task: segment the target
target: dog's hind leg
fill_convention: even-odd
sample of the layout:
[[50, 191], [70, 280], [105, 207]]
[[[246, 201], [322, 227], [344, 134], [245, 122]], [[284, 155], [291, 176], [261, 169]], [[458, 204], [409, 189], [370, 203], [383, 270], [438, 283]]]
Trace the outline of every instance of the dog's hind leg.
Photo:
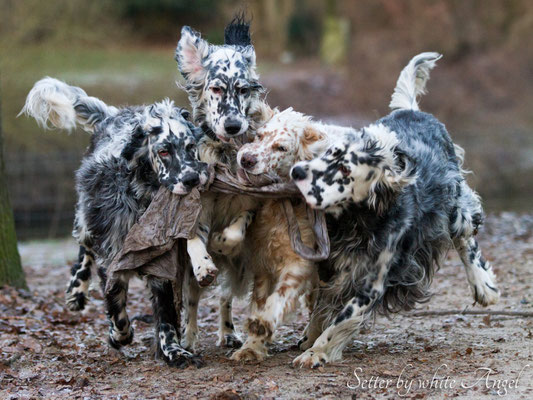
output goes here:
[[198, 334], [197, 317], [199, 301], [201, 297], [202, 290], [199, 286], [198, 283], [189, 269], [186, 274], [185, 281], [189, 283], [184, 286], [184, 297], [186, 300], [186, 324], [182, 341], [183, 347], [192, 352], [194, 352]]
[[298, 342], [298, 346], [300, 350], [304, 351], [312, 347], [317, 338], [320, 336], [323, 331], [323, 325], [325, 316], [323, 310], [315, 308], [310, 316], [310, 320], [304, 331], [302, 336]]
[[[117, 349], [132, 342], [134, 333], [126, 309], [127, 295], [129, 280], [129, 275], [123, 273], [116, 281], [104, 297], [107, 315], [110, 322], [109, 341], [110, 345]], [[99, 273], [102, 279], [102, 287], [105, 288], [105, 274], [103, 268], [99, 268]]]
[[78, 258], [78, 262], [71, 267], [71, 278], [65, 294], [65, 300], [67, 308], [72, 311], [76, 311], [83, 310], [87, 302], [89, 288], [91, 277], [91, 268], [94, 263], [94, 255], [89, 249], [82, 245], [80, 245]]
[[263, 307], [258, 309], [246, 322], [248, 337], [243, 347], [232, 355], [232, 360], [262, 360], [267, 354], [266, 344], [270, 342], [278, 326], [283, 320], [287, 313], [293, 310], [298, 301], [299, 297], [304, 293], [309, 283], [313, 281], [312, 276], [314, 269], [314, 265], [308, 261], [302, 260], [297, 260], [288, 265], [283, 265], [281, 271], [281, 275], [277, 281], [273, 291], [266, 300]]
[[181, 368], [185, 367], [189, 365], [202, 366], [202, 362], [200, 358], [182, 347], [180, 343], [178, 320], [174, 300], [174, 292], [170, 281], [151, 278], [148, 281], [148, 285], [151, 291], [155, 323], [156, 351], [157, 356], [165, 360], [169, 365]]
[[463, 181], [458, 190], [459, 193], [458, 204], [450, 216], [450, 232], [455, 247], [464, 265], [467, 276], [472, 292], [475, 301], [484, 306], [497, 303], [499, 297], [499, 291], [495, 282], [495, 276], [492, 270], [490, 263], [485, 260], [482, 255], [477, 242], [474, 237], [483, 222], [483, 212], [479, 198], [475, 192]]
[[[372, 271], [356, 290], [356, 296], [350, 299], [332, 322], [322, 333], [316, 340], [312, 347], [307, 350], [293, 361], [294, 365], [302, 367], [316, 368], [324, 365], [325, 363], [336, 360], [341, 358], [343, 349], [350, 341], [371, 314], [374, 307], [382, 298], [385, 292], [385, 283], [392, 259], [394, 254], [390, 250], [385, 250], [380, 253], [374, 266], [371, 267]], [[338, 274], [338, 278], [343, 278], [342, 274]]]
[[492, 270], [490, 263], [485, 260], [482, 255], [478, 243], [474, 237], [461, 237], [454, 240], [455, 247], [464, 265], [467, 276], [472, 292], [475, 301], [484, 306], [495, 304], [499, 299], [499, 291], [495, 282], [495, 276]]
[[220, 312], [218, 336], [219, 337], [217, 345], [221, 347], [238, 348], [242, 347], [242, 341], [235, 330], [232, 314], [232, 308], [233, 296], [229, 293], [223, 293], [220, 298]]

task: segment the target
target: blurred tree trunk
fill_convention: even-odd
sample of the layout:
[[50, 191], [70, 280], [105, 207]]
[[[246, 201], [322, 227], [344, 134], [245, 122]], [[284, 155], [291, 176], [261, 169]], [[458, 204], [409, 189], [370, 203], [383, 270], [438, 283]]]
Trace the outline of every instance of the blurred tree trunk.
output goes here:
[[16, 235], [14, 224], [13, 212], [10, 203], [8, 194], [7, 181], [5, 174], [3, 150], [3, 140], [1, 110], [1, 91], [0, 93], [0, 286], [9, 285], [16, 287], [26, 287], [25, 277], [21, 265], [20, 257], [18, 253]]

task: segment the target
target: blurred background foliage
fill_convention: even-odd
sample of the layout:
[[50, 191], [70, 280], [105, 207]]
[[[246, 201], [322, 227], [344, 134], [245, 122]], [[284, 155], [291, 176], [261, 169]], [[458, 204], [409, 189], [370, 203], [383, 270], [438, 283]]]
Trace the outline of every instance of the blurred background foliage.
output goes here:
[[16, 117], [28, 92], [35, 81], [47, 75], [81, 86], [89, 93], [115, 105], [147, 103], [169, 96], [182, 106], [188, 106], [186, 96], [173, 84], [180, 79], [173, 57], [181, 26], [191, 25], [214, 43], [222, 43], [224, 27], [236, 12], [245, 11], [252, 17], [253, 38], [263, 82], [269, 90], [268, 102], [281, 108], [290, 106], [319, 118], [357, 127], [386, 114], [391, 93], [400, 70], [412, 56], [422, 51], [438, 51], [444, 54], [429, 83], [429, 92], [422, 100], [422, 109], [433, 113], [447, 125], [455, 141], [467, 149], [467, 167], [475, 171], [468, 179], [484, 196], [488, 209], [531, 209], [530, 198], [533, 192], [533, 51], [530, 42], [533, 35], [533, 2], [529, 0], [262, 0], [239, 1], [201, 0], [0, 0], [0, 65], [7, 172], [19, 237], [67, 235], [72, 221], [74, 198], [73, 173], [88, 142], [88, 136], [80, 131], [69, 135], [41, 131], [32, 120]]

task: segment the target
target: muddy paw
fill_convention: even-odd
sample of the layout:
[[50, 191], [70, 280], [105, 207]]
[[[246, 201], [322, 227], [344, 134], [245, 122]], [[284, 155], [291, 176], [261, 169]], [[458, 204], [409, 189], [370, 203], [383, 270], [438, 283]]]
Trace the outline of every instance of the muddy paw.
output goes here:
[[266, 351], [261, 350], [247, 347], [241, 349], [236, 351], [231, 357], [232, 360], [237, 361], [263, 361], [267, 355]]
[[134, 334], [133, 326], [132, 328], [131, 325], [127, 333], [123, 333], [116, 331], [111, 327], [108, 340], [111, 346], [116, 349], [120, 349], [122, 346], [131, 344], [133, 340]]
[[187, 367], [191, 365], [195, 366], [199, 368], [203, 367], [204, 363], [200, 356], [198, 356], [186, 350], [176, 343], [172, 343], [168, 345], [163, 345], [161, 349], [161, 356], [168, 365], [178, 368], [183, 368]]
[[203, 261], [202, 264], [194, 268], [194, 273], [198, 283], [201, 287], [205, 287], [210, 285], [215, 279], [218, 273], [218, 270], [214, 264], [210, 257], [206, 256]]
[[295, 367], [303, 368], [302, 367], [315, 369], [324, 366], [328, 360], [326, 354], [321, 351], [313, 350], [309, 349], [292, 361]]
[[67, 292], [65, 298], [66, 307], [71, 311], [80, 311], [84, 309], [86, 304], [87, 304], [87, 299], [86, 295], [82, 292], [78, 292], [72, 293]]
[[243, 343], [239, 336], [237, 334], [233, 333], [227, 333], [220, 336], [218, 341], [217, 344], [219, 347], [224, 347], [238, 349], [242, 347]]

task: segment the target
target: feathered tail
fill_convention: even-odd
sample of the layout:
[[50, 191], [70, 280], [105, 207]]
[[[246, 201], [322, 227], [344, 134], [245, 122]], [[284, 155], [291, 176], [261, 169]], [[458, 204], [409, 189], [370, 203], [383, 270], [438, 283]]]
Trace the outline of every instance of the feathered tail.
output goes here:
[[53, 78], [47, 77], [35, 83], [28, 95], [24, 106], [19, 115], [24, 114], [34, 118], [40, 126], [47, 129], [51, 129], [49, 122], [54, 127], [69, 130], [74, 129], [78, 123], [85, 130], [92, 133], [95, 124], [103, 120], [109, 116], [116, 114], [117, 110], [115, 107], [109, 106], [97, 98], [88, 96], [85, 91], [78, 87], [70, 86], [63, 82]]
[[434, 52], [425, 52], [414, 57], [402, 71], [400, 75], [389, 105], [392, 110], [396, 109], [419, 110], [417, 101], [417, 97], [425, 93], [426, 84], [429, 79], [431, 69], [435, 67], [437, 61], [443, 56], [438, 53]]

